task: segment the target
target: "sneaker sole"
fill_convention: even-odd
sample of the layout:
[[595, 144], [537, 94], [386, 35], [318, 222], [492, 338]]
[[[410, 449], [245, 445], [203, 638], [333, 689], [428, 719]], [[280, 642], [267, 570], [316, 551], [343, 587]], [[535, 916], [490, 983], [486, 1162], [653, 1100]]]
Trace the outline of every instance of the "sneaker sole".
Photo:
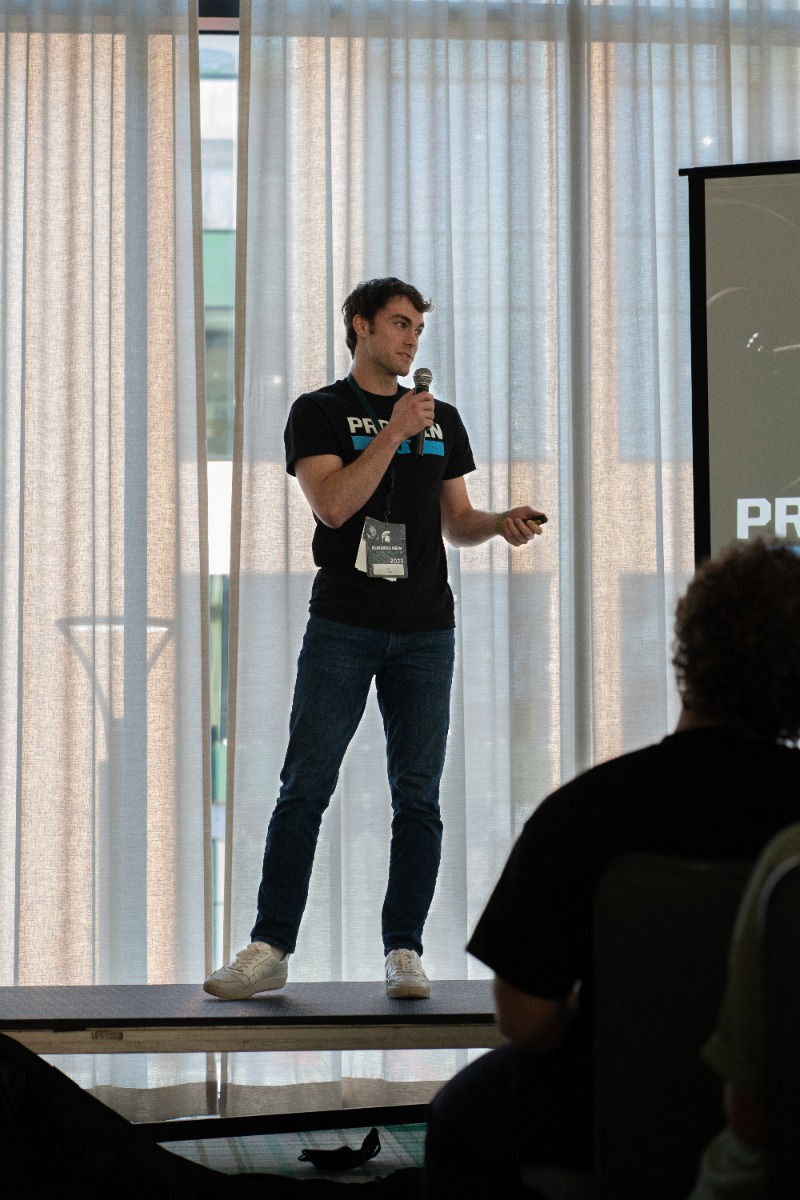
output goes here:
[[240, 988], [233, 992], [230, 985], [212, 980], [207, 980], [203, 985], [204, 992], [224, 1000], [241, 1000], [248, 999], [262, 992], [282, 989], [287, 982], [287, 978], [259, 983], [248, 989]]
[[386, 989], [388, 998], [395, 999], [429, 999], [431, 988], [420, 985], [410, 984], [402, 985], [404, 984], [387, 985]]

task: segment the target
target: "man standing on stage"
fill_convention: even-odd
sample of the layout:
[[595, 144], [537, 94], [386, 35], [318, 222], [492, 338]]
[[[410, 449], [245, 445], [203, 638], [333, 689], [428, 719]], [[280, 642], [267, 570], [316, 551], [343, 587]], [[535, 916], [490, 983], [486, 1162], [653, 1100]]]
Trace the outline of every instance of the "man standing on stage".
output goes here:
[[318, 569], [311, 592], [310, 615], [299, 659], [280, 794], [269, 825], [252, 942], [205, 982], [205, 991], [225, 999], [241, 999], [284, 986], [304, 909], [322, 816], [334, 791], [343, 757], [362, 717], [373, 677], [384, 726], [393, 813], [388, 883], [382, 910], [382, 931], [388, 996], [395, 998], [428, 998], [431, 986], [421, 964], [422, 932], [434, 892], [441, 850], [439, 786], [444, 764], [454, 653], [454, 608], [442, 535], [454, 546], [477, 545], [498, 534], [514, 547], [526, 545], [541, 529], [545, 514], [525, 505], [500, 514], [473, 509], [463, 477], [475, 468], [469, 441], [457, 410], [426, 391], [406, 390], [397, 381], [410, 373], [430, 305], [413, 286], [391, 277], [359, 284], [343, 304], [347, 344], [353, 357], [351, 375], [320, 391], [302, 395], [292, 406], [285, 432], [287, 470], [296, 476], [316, 520], [312, 551]]

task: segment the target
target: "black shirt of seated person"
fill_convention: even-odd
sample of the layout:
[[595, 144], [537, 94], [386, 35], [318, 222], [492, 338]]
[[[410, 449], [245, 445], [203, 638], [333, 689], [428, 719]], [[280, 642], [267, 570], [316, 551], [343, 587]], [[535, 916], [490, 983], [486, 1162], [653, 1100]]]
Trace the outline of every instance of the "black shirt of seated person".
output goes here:
[[468, 950], [508, 983], [526, 993], [550, 999], [566, 998], [577, 980], [583, 980], [582, 1005], [591, 1001], [593, 898], [602, 872], [613, 858], [632, 852], [754, 860], [767, 841], [784, 826], [800, 819], [800, 750], [763, 740], [745, 739], [718, 726], [673, 733], [656, 744], [596, 766], [545, 798], [526, 823], [469, 942]]

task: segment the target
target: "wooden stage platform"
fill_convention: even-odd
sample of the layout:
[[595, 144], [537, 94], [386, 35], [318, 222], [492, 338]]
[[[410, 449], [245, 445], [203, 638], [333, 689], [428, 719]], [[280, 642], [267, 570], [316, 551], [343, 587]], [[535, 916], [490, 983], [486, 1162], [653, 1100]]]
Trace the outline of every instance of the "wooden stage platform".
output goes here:
[[371, 1049], [491, 1048], [504, 1042], [495, 1022], [490, 980], [434, 981], [430, 1000], [388, 1000], [383, 982], [290, 983], [283, 989], [238, 1002], [223, 1001], [205, 994], [200, 985], [114, 985], [47, 987], [0, 987], [0, 1030], [39, 1054], [160, 1053]]

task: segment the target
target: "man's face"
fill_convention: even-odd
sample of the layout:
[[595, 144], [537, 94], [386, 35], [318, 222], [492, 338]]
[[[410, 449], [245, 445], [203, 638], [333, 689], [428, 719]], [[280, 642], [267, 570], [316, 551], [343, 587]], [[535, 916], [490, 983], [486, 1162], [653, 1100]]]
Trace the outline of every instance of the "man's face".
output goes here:
[[371, 323], [362, 318], [354, 319], [354, 327], [358, 336], [357, 350], [360, 357], [368, 359], [372, 366], [393, 377], [408, 375], [411, 370], [424, 326], [423, 314], [417, 311], [406, 296], [391, 297], [383, 308], [378, 311]]

